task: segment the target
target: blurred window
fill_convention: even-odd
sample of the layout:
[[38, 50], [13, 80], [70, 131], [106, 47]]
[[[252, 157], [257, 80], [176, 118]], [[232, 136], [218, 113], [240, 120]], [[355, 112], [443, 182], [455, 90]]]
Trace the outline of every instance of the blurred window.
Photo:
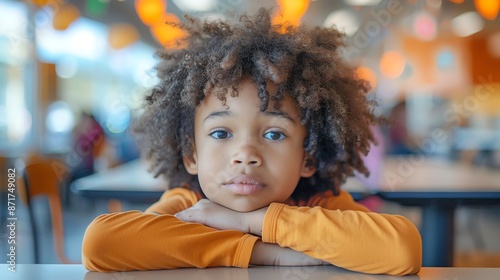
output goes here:
[[28, 21], [28, 9], [26, 4], [21, 2], [7, 1], [0, 1], [0, 8], [2, 15], [0, 18], [0, 151], [5, 154], [7, 151], [14, 153], [27, 147], [30, 143], [32, 139], [32, 115], [30, 111], [30, 104], [32, 104], [32, 97], [28, 94], [34, 86], [32, 82], [33, 66], [29, 57], [29, 51], [32, 47], [32, 33], [30, 33], [30, 24]]

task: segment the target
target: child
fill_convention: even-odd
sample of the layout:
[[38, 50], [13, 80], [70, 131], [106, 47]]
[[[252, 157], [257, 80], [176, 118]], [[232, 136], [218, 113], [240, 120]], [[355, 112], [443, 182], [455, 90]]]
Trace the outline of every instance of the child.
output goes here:
[[338, 48], [342, 46], [342, 34], [334, 29], [272, 26], [270, 10], [261, 9], [254, 17], [243, 16], [235, 25], [225, 21], [203, 22], [187, 17], [189, 22], [180, 25], [188, 32], [183, 49], [162, 51], [158, 56], [163, 60], [157, 67], [160, 83], [148, 94], [146, 107], [137, 127], [140, 142], [157, 175], [163, 174], [171, 187], [160, 200], [144, 212], [132, 211], [102, 215], [89, 224], [83, 243], [83, 263], [88, 270], [103, 271], [148, 270], [193, 267], [235, 266], [245, 268], [251, 265], [316, 265], [329, 264], [364, 273], [403, 275], [417, 273], [421, 265], [421, 239], [415, 226], [404, 217], [373, 213], [353, 201], [352, 197], [338, 187], [355, 171], [368, 174], [362, 160], [374, 138], [369, 127], [378, 122], [365, 95], [368, 90], [368, 83], [356, 77], [353, 69], [340, 58]]

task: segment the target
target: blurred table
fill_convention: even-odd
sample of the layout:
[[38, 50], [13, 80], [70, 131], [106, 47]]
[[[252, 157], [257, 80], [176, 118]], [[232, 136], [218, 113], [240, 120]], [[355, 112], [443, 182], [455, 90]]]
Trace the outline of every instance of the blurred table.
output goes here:
[[166, 182], [160, 177], [154, 178], [152, 173], [147, 172], [147, 164], [140, 160], [134, 160], [113, 168], [106, 170], [75, 180], [71, 185], [71, 190], [78, 195], [92, 199], [116, 199], [124, 201], [145, 203], [158, 201], [167, 188]]
[[453, 145], [455, 149], [460, 150], [487, 150], [491, 151], [496, 150], [500, 150], [500, 129], [488, 128], [478, 128], [464, 127], [454, 128], [454, 140]]
[[[146, 203], [149, 202], [156, 202], [167, 189], [167, 184], [161, 177], [153, 178], [153, 174], [147, 171], [147, 163], [140, 160], [134, 160], [122, 165], [75, 180], [71, 185], [71, 190], [75, 193], [81, 196], [92, 199], [117, 199], [122, 201]], [[360, 200], [373, 194], [361, 184], [357, 184], [347, 189], [355, 200]]]
[[[247, 269], [222, 267], [201, 269], [191, 268], [168, 270], [139, 271], [103, 273], [87, 271], [82, 265], [52, 264], [16, 264], [16, 272], [9, 272], [7, 264], [0, 264], [0, 279], [19, 280], [31, 279], [44, 280], [60, 279], [75, 280], [127, 280], [134, 279], [149, 280], [172, 279], [187, 279], [224, 280], [228, 279], [251, 280], [284, 279], [338, 279], [361, 280], [395, 280], [404, 278], [393, 276], [364, 274], [350, 271], [332, 266], [290, 267], [256, 266]], [[416, 275], [405, 276], [404, 280], [441, 280], [445, 279], [476, 280], [496, 280], [500, 274], [500, 268], [439, 268], [425, 267]]]
[[385, 160], [380, 178], [378, 194], [384, 200], [396, 202], [406, 206], [418, 206], [422, 208], [422, 224], [420, 230], [423, 242], [423, 266], [431, 266], [440, 267], [453, 265], [454, 243], [454, 218], [455, 210], [458, 205], [500, 205], [500, 170], [494, 170], [486, 168], [481, 168], [440, 159], [426, 158], [420, 155], [390, 158]]
[[[371, 190], [356, 178], [350, 178], [342, 188], [348, 191], [356, 200], [360, 200], [374, 193], [386, 200], [409, 206], [418, 206], [422, 208], [422, 224], [420, 231], [423, 241], [423, 265], [439, 267], [446, 266], [452, 266], [454, 250], [454, 214], [457, 205], [500, 205], [500, 172], [487, 169], [458, 164], [447, 161], [427, 158], [415, 154], [415, 156], [390, 158], [384, 160], [381, 176], [376, 190]], [[152, 174], [147, 172], [147, 165], [139, 159], [126, 164], [76, 180], [71, 187], [74, 192], [84, 197], [95, 199], [116, 199], [124, 201], [145, 203], [157, 201], [167, 188], [166, 183], [160, 178], [153, 178]]]

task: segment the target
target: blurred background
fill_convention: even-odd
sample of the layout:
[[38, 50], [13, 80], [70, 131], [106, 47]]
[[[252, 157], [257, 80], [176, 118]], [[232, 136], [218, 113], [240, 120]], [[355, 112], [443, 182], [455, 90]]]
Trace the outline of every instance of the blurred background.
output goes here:
[[[109, 211], [108, 207], [76, 196], [69, 191], [70, 183], [79, 178], [137, 159], [140, 155], [129, 129], [137, 115], [145, 92], [157, 82], [154, 71], [156, 50], [161, 47], [175, 48], [174, 40], [182, 35], [182, 31], [163, 23], [178, 20], [186, 14], [211, 20], [245, 12], [251, 14], [261, 7], [274, 7], [284, 18], [275, 18], [276, 23], [284, 19], [294, 24], [335, 26], [345, 33], [349, 47], [342, 50], [343, 57], [356, 66], [359, 75], [370, 81], [373, 87], [371, 98], [377, 97], [380, 103], [377, 113], [393, 118], [393, 125], [377, 128], [385, 155], [407, 155], [416, 154], [447, 159], [500, 172], [500, 15], [500, 0], [287, 0], [271, 1], [213, 0], [0, 0], [0, 151], [3, 187], [7, 168], [16, 168], [20, 183], [23, 169], [32, 160], [47, 158], [57, 160], [67, 176], [60, 188], [66, 244], [66, 254], [77, 263], [80, 259], [81, 238], [86, 226], [96, 215]], [[500, 265], [500, 230], [498, 226], [500, 210], [496, 207], [458, 210], [456, 245], [458, 252], [484, 252], [457, 260], [462, 266]], [[39, 237], [41, 263], [56, 263], [62, 261], [54, 254], [51, 221], [47, 201], [32, 200]], [[30, 221], [21, 192], [16, 202], [19, 218], [18, 239], [18, 263], [33, 263]], [[419, 212], [415, 209], [385, 203], [378, 209], [405, 215], [418, 224]], [[480, 217], [481, 245], [465, 230], [470, 226], [459, 217]], [[0, 261], [5, 259], [6, 236], [2, 228]], [[145, 209], [146, 205], [124, 204], [123, 209]], [[7, 198], [2, 197], [1, 210], [5, 211]]]

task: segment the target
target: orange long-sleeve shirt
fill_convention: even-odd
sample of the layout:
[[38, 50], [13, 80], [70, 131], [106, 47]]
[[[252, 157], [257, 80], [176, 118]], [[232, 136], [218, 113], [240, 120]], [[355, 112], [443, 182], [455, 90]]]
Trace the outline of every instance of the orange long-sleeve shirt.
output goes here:
[[[328, 191], [296, 205], [291, 200], [284, 203], [272, 203], [265, 214], [262, 232], [262, 241], [288, 247], [337, 266], [356, 271], [368, 273], [400, 275], [417, 273], [420, 269], [422, 256], [421, 239], [418, 231], [412, 223], [402, 216], [373, 213], [354, 201], [350, 195], [342, 190], [338, 197]], [[181, 221], [172, 215], [194, 205], [201, 197], [188, 189], [176, 188], [165, 192], [161, 199], [150, 207], [145, 212], [135, 211], [107, 214], [98, 217], [87, 227], [82, 246], [82, 261], [87, 269], [97, 271], [117, 271], [167, 269], [185, 267], [196, 267], [200, 268], [218, 266], [248, 267], [254, 244], [260, 237], [233, 230], [219, 230], [200, 224]]]

